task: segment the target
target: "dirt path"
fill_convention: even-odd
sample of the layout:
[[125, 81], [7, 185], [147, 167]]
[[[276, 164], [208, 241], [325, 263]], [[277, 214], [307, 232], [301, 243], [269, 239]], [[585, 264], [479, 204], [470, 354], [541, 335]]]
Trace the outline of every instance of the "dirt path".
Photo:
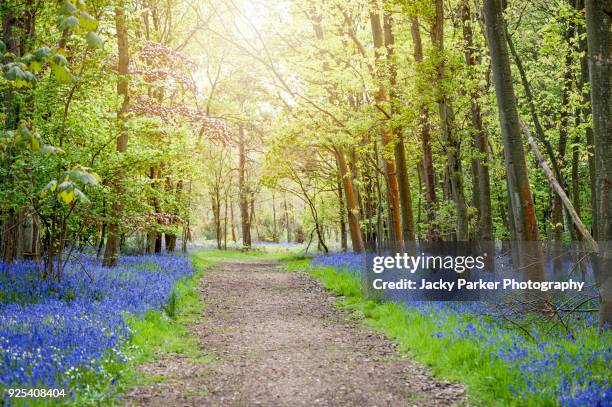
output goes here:
[[464, 404], [464, 389], [459, 385], [439, 382], [430, 377], [426, 368], [398, 355], [393, 343], [353, 319], [344, 311], [333, 306], [335, 299], [304, 273], [289, 273], [276, 269], [274, 262], [225, 262], [203, 277], [200, 290], [207, 306], [201, 319], [190, 327], [199, 339], [202, 351], [210, 355], [210, 360], [202, 361], [170, 356], [142, 367], [144, 373], [164, 376], [165, 380], [133, 389], [127, 396], [128, 405], [139, 406], [356, 406], [443, 406]]

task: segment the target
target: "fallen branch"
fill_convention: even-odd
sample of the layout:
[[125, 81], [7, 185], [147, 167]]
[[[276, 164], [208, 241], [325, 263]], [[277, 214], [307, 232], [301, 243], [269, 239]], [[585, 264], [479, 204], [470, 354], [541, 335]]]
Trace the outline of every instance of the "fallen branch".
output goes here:
[[527, 126], [520, 118], [519, 120], [522, 131], [525, 135], [538, 162], [555, 191], [561, 200], [576, 227], [585, 240], [588, 242], [594, 252], [599, 252], [599, 248], [597, 243], [593, 238], [581, 220], [564, 190], [555, 177], [545, 160]]

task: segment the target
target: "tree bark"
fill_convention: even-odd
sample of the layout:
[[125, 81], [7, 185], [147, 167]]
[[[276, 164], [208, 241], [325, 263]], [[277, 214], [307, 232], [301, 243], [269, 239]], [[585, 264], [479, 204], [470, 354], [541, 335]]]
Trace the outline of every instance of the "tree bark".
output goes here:
[[596, 261], [596, 270], [600, 294], [600, 327], [612, 327], [612, 11], [612, 0], [586, 0], [586, 20], [587, 26], [588, 60], [589, 66], [594, 143], [596, 178], [596, 186], [595, 190], [596, 198], [597, 239], [600, 244], [600, 251]]
[[[439, 240], [439, 232], [435, 226], [436, 210], [436, 192], [432, 152], [430, 140], [429, 110], [425, 103], [421, 103], [419, 109], [419, 124], [421, 136], [423, 175], [423, 182], [425, 186], [425, 196], [428, 228], [427, 229], [427, 238], [430, 240]], [[420, 64], [423, 62], [423, 51], [419, 23], [417, 17], [411, 15], [411, 34], [413, 42], [414, 54], [415, 63]], [[418, 89], [419, 93], [423, 93], [425, 89]]]
[[455, 132], [455, 124], [454, 111], [444, 85], [446, 80], [445, 67], [444, 33], [444, 9], [442, 0], [435, 0], [435, 16], [431, 31], [431, 37], [436, 53], [436, 85], [435, 89], [439, 112], [440, 122], [440, 131], [446, 150], [447, 165], [451, 189], [451, 197], [454, 202], [456, 213], [456, 237], [458, 241], [468, 241], [469, 224], [467, 213], [467, 207], [464, 192], [462, 169], [460, 155], [460, 143]]
[[[129, 58], [127, 27], [124, 4], [123, 1], [119, 1], [115, 9], [115, 18], [118, 52], [118, 72], [117, 94], [122, 100], [119, 108], [117, 112], [117, 116], [119, 124], [119, 134], [116, 141], [116, 151], [123, 154], [127, 149], [128, 136], [126, 122], [126, 116], [129, 106], [128, 76]], [[120, 229], [119, 224], [123, 208], [119, 199], [117, 196], [112, 204], [112, 218], [109, 224], [107, 241], [103, 261], [103, 265], [107, 267], [112, 267], [116, 266], [118, 258]], [[123, 192], [122, 181], [122, 174], [118, 174], [114, 186], [115, 193], [120, 196]]]
[[334, 150], [338, 167], [338, 171], [343, 185], [346, 203], [349, 231], [351, 238], [353, 252], [357, 253], [364, 251], [364, 244], [361, 232], [360, 225], [359, 214], [352, 177], [349, 171], [345, 156], [344, 149], [337, 145]]
[[[475, 145], [478, 155], [474, 162], [475, 169], [474, 173], [476, 182], [473, 186], [474, 194], [474, 202], [479, 214], [479, 238], [484, 241], [493, 241], [491, 199], [488, 149], [488, 135], [483, 125], [481, 109], [479, 104], [480, 94], [478, 88], [474, 88], [471, 93], [471, 120], [474, 133]], [[463, 34], [465, 45], [465, 54], [466, 64], [470, 67], [476, 67], [478, 63], [474, 50], [475, 47], [473, 37], [472, 25], [474, 22], [471, 16], [470, 7], [468, 1], [464, 0], [462, 4]]]
[[243, 247], [247, 249], [251, 247], [250, 219], [248, 198], [249, 194], [246, 184], [246, 144], [245, 139], [244, 130], [241, 126], [239, 129], [239, 186], [241, 223], [242, 243]]
[[[382, 127], [380, 134], [381, 143], [383, 148], [382, 155], [383, 165], [389, 191], [388, 213], [389, 233], [390, 240], [401, 245], [403, 238], [402, 232], [400, 208], [399, 185], [395, 160], [389, 157], [391, 151], [386, 151], [393, 147], [393, 133], [389, 125], [385, 123]], [[375, 48], [376, 64], [375, 80], [377, 81], [378, 90], [375, 95], [376, 103], [382, 108], [386, 107], [389, 101], [385, 86], [384, 63], [384, 56], [381, 51], [384, 47], [383, 32], [378, 9], [378, 5], [376, 1], [372, 1], [370, 15], [370, 20], [373, 40], [373, 44]]]
[[342, 181], [338, 173], [337, 192], [338, 198], [338, 202], [339, 214], [338, 212], [339, 220], [341, 250], [345, 252], [347, 251], [347, 237], [346, 214], [346, 208], [343, 195], [343, 190]]
[[500, 0], [484, 0], [484, 13], [486, 21], [486, 29], [499, 114], [507, 176], [508, 188], [513, 216], [514, 230], [514, 240], [534, 241], [539, 240], [539, 234], [531, 190], [529, 183], [525, 154], [522, 142], [521, 131], [512, 80], [509, 55], [506, 41], [505, 24]]
[[[528, 175], [524, 149], [522, 141], [521, 130], [512, 80], [510, 61], [502, 5], [500, 0], [484, 0], [484, 13], [486, 24], [486, 35], [489, 46], [490, 56], [499, 114], [507, 177], [507, 192], [509, 199], [510, 215], [513, 240], [518, 241], [517, 250], [513, 250], [513, 258], [519, 260], [515, 265], [515, 269], [520, 270], [524, 280], [544, 281], [546, 277], [542, 261], [541, 248], [537, 242], [539, 238], [538, 225]], [[527, 294], [527, 300], [532, 308], [526, 311], [549, 311], [547, 294], [538, 294], [533, 295]]]
[[[592, 112], [590, 100], [590, 93], [587, 85], [589, 84], [589, 59], [585, 28], [578, 24], [578, 44], [579, 50], [582, 54], [580, 61], [580, 65], [579, 88], [582, 94], [581, 120], [586, 121], [591, 116]], [[591, 230], [592, 235], [597, 239], [598, 234], [597, 225], [596, 184], [596, 172], [594, 152], [594, 139], [592, 126], [587, 126], [585, 130], [585, 136], [587, 149], [589, 153], [588, 161], [590, 188], [590, 206], [592, 215]], [[575, 6], [578, 11], [585, 14], [585, 4], [584, 0], [576, 0]]]
[[[415, 237], [414, 222], [410, 182], [407, 169], [403, 130], [401, 126], [391, 126], [395, 137], [394, 144], [394, 153], [397, 169], [397, 173], [401, 210], [402, 232], [403, 238], [408, 241], [414, 241]], [[395, 42], [393, 31], [393, 20], [391, 14], [386, 10], [383, 17], [384, 35], [384, 43], [386, 48], [389, 79], [389, 89], [390, 109], [392, 117], [398, 115], [400, 101], [397, 92], [397, 68], [393, 56], [394, 52]]]

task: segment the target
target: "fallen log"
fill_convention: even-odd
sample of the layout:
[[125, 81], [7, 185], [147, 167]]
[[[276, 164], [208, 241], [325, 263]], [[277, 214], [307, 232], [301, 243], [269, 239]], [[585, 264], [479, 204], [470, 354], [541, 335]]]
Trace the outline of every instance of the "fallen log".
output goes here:
[[567, 211], [578, 231], [588, 243], [594, 252], [598, 252], [599, 248], [597, 243], [591, 235], [581, 220], [563, 188], [558, 181], [548, 165], [539, 149], [537, 144], [527, 126], [520, 117], [519, 120], [522, 131], [525, 135], [538, 163], [548, 179], [553, 188], [561, 200]]

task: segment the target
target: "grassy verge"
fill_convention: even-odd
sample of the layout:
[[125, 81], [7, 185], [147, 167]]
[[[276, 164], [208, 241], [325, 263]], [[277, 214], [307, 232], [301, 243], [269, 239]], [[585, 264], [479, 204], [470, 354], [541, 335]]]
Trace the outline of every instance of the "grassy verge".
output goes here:
[[258, 248], [254, 248], [248, 251], [232, 250], [206, 250], [196, 251], [191, 253], [192, 258], [198, 261], [215, 262], [226, 260], [260, 260], [283, 261], [288, 262], [304, 259], [302, 247], [296, 248], [289, 248], [282, 250], [278, 249], [272, 250], [267, 250]]
[[[523, 370], [496, 357], [492, 353], [496, 348], [491, 339], [497, 340], [501, 338], [481, 336], [477, 339], [473, 336], [461, 335], [461, 327], [478, 325], [481, 321], [470, 315], [447, 315], [441, 324], [439, 315], [428, 315], [417, 310], [408, 310], [402, 306], [391, 302], [377, 302], [365, 299], [362, 293], [361, 280], [352, 273], [331, 267], [308, 267], [308, 261], [290, 261], [286, 266], [288, 270], [305, 269], [315, 278], [321, 281], [324, 287], [342, 296], [338, 304], [353, 311], [356, 315], [363, 318], [372, 327], [398, 343], [400, 352], [408, 353], [416, 360], [429, 366], [437, 377], [467, 384], [470, 405], [487, 406], [557, 406], [560, 402], [551, 390], [555, 386], [559, 386], [559, 370], [551, 371], [544, 388], [531, 389], [520, 396], [511, 390], [521, 386]], [[565, 352], [580, 352], [580, 347], [561, 338], [553, 341], [553, 345]], [[594, 361], [588, 376], [610, 374], [604, 360]], [[604, 338], [584, 338], [583, 344], [593, 340], [598, 341], [600, 347]], [[572, 371], [573, 366], [561, 366], [561, 374]], [[500, 336], [507, 334], [500, 331]], [[459, 331], [458, 335], [452, 334]]]

